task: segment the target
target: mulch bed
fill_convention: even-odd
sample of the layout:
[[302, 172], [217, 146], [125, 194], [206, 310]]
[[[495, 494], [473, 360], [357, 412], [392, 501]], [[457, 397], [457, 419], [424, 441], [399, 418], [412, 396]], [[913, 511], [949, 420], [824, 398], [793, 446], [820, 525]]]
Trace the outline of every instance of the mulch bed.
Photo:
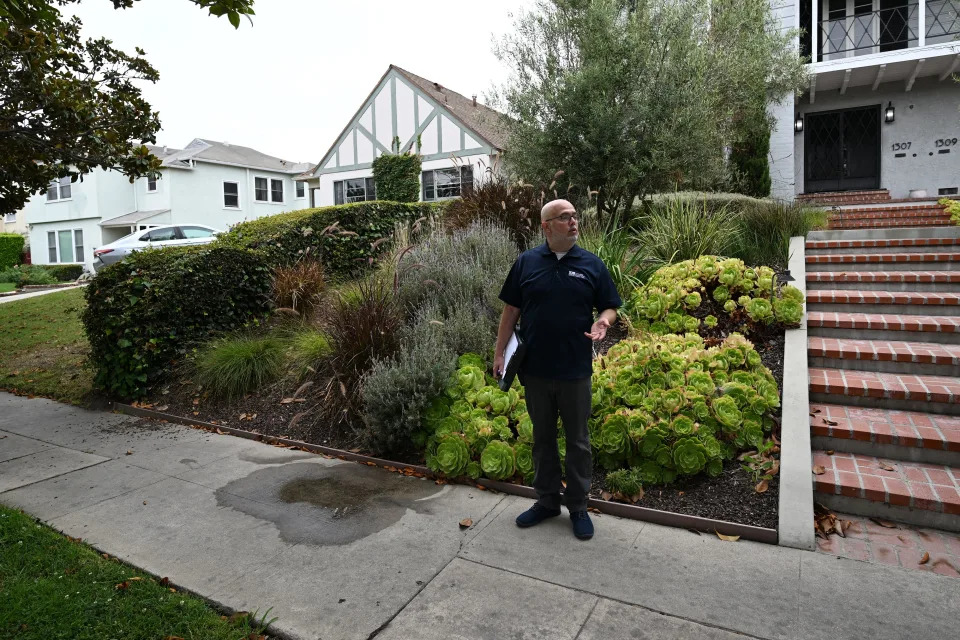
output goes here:
[[[358, 434], [314, 424], [309, 415], [314, 407], [312, 400], [288, 402], [296, 388], [268, 387], [261, 392], [228, 402], [204, 399], [189, 380], [173, 383], [143, 406], [173, 414], [266, 435], [279, 436], [364, 454]], [[750, 475], [734, 460], [726, 463], [722, 474], [714, 479], [705, 475], [680, 479], [669, 487], [645, 487], [645, 494], [635, 505], [643, 507], [775, 529], [778, 519], [779, 476], [774, 477], [765, 493], [757, 493]], [[755, 345], [765, 366], [770, 369], [782, 390], [782, 382], [785, 336], [780, 330], [765, 330], [746, 336]], [[705, 299], [701, 309], [696, 310], [701, 318], [712, 312], [720, 321], [717, 329], [707, 334], [709, 342], [718, 341], [733, 324], [722, 310], [718, 312], [713, 302]], [[604, 354], [610, 347], [626, 337], [628, 328], [621, 322], [609, 330], [605, 339], [596, 345], [597, 354]], [[605, 470], [597, 466], [593, 473], [591, 497], [599, 499], [605, 491]], [[401, 457], [396, 463], [423, 464], [423, 459], [405, 459]]]

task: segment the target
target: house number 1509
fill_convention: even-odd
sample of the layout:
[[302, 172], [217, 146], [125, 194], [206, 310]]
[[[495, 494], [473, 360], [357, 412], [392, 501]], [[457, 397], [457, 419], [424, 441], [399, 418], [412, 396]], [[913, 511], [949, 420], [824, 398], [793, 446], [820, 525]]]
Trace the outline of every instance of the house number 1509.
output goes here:
[[892, 143], [892, 151], [897, 151], [906, 150], [910, 148], [912, 142], [908, 141], [909, 142]]

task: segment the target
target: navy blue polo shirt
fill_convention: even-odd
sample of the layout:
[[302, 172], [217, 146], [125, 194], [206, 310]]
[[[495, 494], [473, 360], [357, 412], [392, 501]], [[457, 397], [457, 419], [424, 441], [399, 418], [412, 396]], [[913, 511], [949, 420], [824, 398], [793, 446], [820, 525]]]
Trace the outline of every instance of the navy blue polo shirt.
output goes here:
[[521, 336], [529, 345], [520, 371], [538, 377], [566, 380], [581, 379], [592, 375], [592, 339], [587, 336], [594, 321], [594, 310], [618, 309], [622, 302], [605, 265], [597, 256], [575, 245], [560, 260], [545, 244], [523, 252], [514, 263], [498, 297], [505, 303], [518, 308], [521, 313]]

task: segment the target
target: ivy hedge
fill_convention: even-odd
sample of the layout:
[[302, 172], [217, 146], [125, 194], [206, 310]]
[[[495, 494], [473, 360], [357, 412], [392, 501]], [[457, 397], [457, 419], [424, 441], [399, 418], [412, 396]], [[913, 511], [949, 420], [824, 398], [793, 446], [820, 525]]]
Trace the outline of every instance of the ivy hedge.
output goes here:
[[274, 266], [293, 264], [305, 256], [319, 257], [329, 273], [339, 275], [356, 274], [384, 250], [387, 243], [378, 241], [393, 234], [396, 223], [415, 220], [443, 210], [445, 203], [404, 203], [378, 200], [294, 211], [243, 222], [218, 238], [214, 245], [253, 249], [263, 254], [268, 264]]
[[0, 270], [9, 268], [20, 263], [25, 242], [25, 238], [22, 235], [9, 233], [0, 233]]
[[405, 152], [404, 154], [385, 154], [380, 156], [373, 161], [372, 166], [378, 199], [401, 202], [418, 202], [420, 193], [420, 176], [422, 165], [420, 155]]
[[103, 269], [85, 290], [87, 305], [82, 318], [91, 348], [91, 360], [96, 370], [94, 385], [110, 395], [125, 399], [142, 397], [150, 387], [163, 379], [190, 348], [214, 334], [237, 329], [261, 321], [270, 310], [271, 273], [260, 254], [241, 248], [208, 245], [201, 247], [170, 248], [137, 252], [121, 262]]

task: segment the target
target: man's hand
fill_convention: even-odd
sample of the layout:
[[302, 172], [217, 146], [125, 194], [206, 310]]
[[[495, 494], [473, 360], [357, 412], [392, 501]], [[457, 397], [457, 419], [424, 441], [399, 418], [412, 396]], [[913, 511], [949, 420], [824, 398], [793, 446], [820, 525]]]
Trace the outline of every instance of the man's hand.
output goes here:
[[495, 378], [499, 380], [504, 374], [505, 364], [505, 360], [504, 355], [501, 354], [494, 357], [493, 374]]
[[607, 330], [610, 326], [610, 322], [605, 318], [601, 317], [592, 325], [590, 332], [585, 332], [585, 336], [589, 337], [594, 341], [599, 341], [604, 339]]

